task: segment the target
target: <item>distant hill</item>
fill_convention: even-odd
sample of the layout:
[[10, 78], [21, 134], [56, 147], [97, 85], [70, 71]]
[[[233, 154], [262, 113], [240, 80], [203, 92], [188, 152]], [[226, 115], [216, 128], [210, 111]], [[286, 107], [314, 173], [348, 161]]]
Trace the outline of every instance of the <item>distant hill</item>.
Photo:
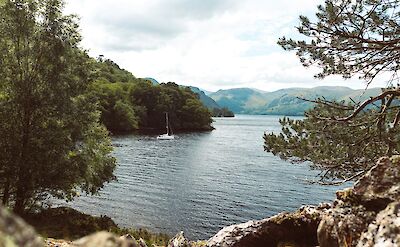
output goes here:
[[234, 88], [236, 89], [220, 90], [214, 93], [210, 94], [210, 97], [214, 99], [220, 107], [227, 107], [235, 113], [250, 113], [249, 110], [251, 109], [255, 109], [267, 103], [267, 100], [263, 93], [257, 92], [256, 90], [248, 88]]
[[303, 112], [313, 107], [313, 103], [302, 100], [298, 98], [315, 99], [322, 96], [328, 100], [348, 101], [351, 99], [357, 102], [362, 101], [374, 95], [379, 94], [381, 88], [371, 88], [364, 92], [364, 90], [356, 90], [346, 87], [337, 87], [323, 86], [325, 87], [305, 88], [293, 88], [283, 89], [272, 92], [264, 92], [248, 88], [240, 88], [224, 90], [220, 90], [209, 95], [222, 107], [227, 107], [235, 113], [250, 114], [284, 115], [303, 115]]
[[205, 106], [209, 109], [213, 117], [234, 117], [234, 113], [230, 109], [226, 107], [222, 107], [216, 103], [213, 99], [208, 96], [200, 89], [196, 87], [190, 86], [189, 87], [192, 91], [198, 95], [200, 100], [203, 104]]
[[215, 108], [219, 109], [221, 108], [215, 101], [215, 100], [205, 94], [204, 91], [200, 90], [199, 88], [191, 86], [188, 87], [193, 91], [193, 92], [198, 94], [201, 102], [208, 108], [211, 109]]
[[156, 79], [148, 77], [144, 78], [142, 78], [149, 81], [154, 85], [158, 85], [159, 83]]
[[202, 89], [201, 90], [208, 96], [213, 93], [213, 92]]

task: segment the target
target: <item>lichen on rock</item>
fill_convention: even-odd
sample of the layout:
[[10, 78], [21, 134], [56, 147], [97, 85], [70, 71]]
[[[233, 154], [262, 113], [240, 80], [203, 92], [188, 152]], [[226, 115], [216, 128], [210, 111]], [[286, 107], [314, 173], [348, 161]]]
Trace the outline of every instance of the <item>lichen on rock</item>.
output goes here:
[[321, 247], [351, 246], [400, 246], [393, 243], [393, 233], [400, 234], [400, 223], [396, 224], [399, 219], [395, 206], [389, 203], [400, 201], [400, 156], [395, 156], [391, 158], [385, 157], [381, 158], [373, 168], [369, 171], [351, 188], [336, 192], [337, 197], [332, 208], [326, 212], [322, 219], [318, 229], [318, 239]]
[[395, 202], [388, 205], [386, 209], [382, 211], [377, 215], [376, 220], [369, 225], [367, 231], [362, 234], [357, 246], [358, 247], [362, 247], [385, 246], [400, 246], [400, 202]]
[[395, 156], [391, 157], [383, 157], [379, 159], [376, 165], [354, 184], [354, 195], [359, 198], [360, 202], [371, 210], [379, 211], [383, 209], [391, 202], [400, 200], [400, 156]]

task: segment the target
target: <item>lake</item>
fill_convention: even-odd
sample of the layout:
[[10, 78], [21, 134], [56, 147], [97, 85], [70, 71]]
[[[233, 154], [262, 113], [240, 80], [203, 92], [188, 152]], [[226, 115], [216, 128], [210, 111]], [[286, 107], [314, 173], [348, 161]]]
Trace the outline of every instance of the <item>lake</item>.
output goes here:
[[279, 132], [280, 128], [277, 116], [257, 116], [239, 115], [234, 118], [217, 118], [213, 124], [216, 129], [211, 132], [178, 134], [173, 141], [156, 141], [156, 136], [142, 135], [132, 135], [112, 138], [115, 146], [114, 153], [118, 161], [118, 166], [115, 172], [118, 181], [107, 184], [99, 195], [90, 197], [82, 196], [67, 205], [92, 215], [108, 215], [119, 225], [125, 227], [144, 227], [156, 232], [163, 232], [173, 235], [182, 229], [191, 240], [208, 239], [224, 226], [269, 217], [283, 211], [293, 211], [305, 204], [317, 204], [324, 201], [331, 201], [338, 187], [326, 187], [308, 184], [305, 180], [314, 178], [319, 173], [308, 168], [307, 164], [295, 165], [284, 161], [263, 150], [263, 131]]

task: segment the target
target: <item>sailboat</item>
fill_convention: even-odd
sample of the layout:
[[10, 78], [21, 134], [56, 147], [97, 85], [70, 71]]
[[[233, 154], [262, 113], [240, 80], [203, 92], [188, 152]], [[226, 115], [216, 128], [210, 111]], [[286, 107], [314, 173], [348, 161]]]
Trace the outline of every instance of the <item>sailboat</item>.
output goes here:
[[166, 133], [158, 136], [157, 139], [160, 140], [173, 140], [174, 138], [174, 134], [173, 136], [172, 130], [170, 131], [168, 115], [168, 113], [166, 113]]

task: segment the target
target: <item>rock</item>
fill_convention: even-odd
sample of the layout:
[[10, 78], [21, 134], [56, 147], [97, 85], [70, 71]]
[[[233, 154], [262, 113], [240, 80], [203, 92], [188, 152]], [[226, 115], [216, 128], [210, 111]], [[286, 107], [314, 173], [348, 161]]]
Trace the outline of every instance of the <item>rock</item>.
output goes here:
[[393, 156], [390, 158], [386, 157], [380, 158], [376, 165], [357, 182], [354, 186], [354, 195], [359, 199], [361, 204], [365, 205], [369, 209], [377, 212], [386, 208], [389, 203], [400, 200], [400, 156]]
[[400, 202], [395, 202], [388, 205], [386, 209], [380, 212], [377, 216], [375, 221], [368, 226], [368, 230], [362, 234], [360, 239], [356, 247], [371, 247], [375, 246], [390, 247], [400, 246]]
[[58, 240], [50, 238], [48, 238], [47, 240], [46, 238], [45, 245], [43, 246], [48, 247], [73, 247], [73, 246], [71, 241], [62, 240]]
[[[381, 211], [387, 207], [389, 203], [400, 201], [400, 156], [394, 156], [391, 158], [385, 157], [381, 158], [373, 168], [368, 172], [351, 188], [336, 192], [337, 198], [334, 203], [332, 208], [325, 212], [318, 228], [318, 240], [321, 247], [352, 246], [364, 246], [360, 241], [370, 244], [365, 246], [375, 246], [376, 240], [373, 236], [378, 237], [378, 230], [379, 226], [386, 229], [391, 229], [387, 222], [391, 222], [395, 226], [394, 222], [390, 221], [389, 216], [393, 217], [396, 213], [392, 207], [389, 214], [387, 210]], [[381, 234], [380, 243], [385, 242], [384, 238], [385, 234]], [[376, 246], [398, 246], [396, 245], [378, 245]], [[387, 221], [380, 223], [383, 218]], [[400, 233], [397, 227], [397, 235]], [[393, 228], [391, 232], [396, 232]]]
[[189, 247], [191, 246], [189, 241], [186, 238], [183, 231], [182, 231], [179, 233], [173, 238], [169, 241], [168, 246], [169, 247]]
[[142, 247], [148, 247], [145, 241], [141, 238], [139, 240], [139, 246]]
[[39, 247], [43, 246], [43, 242], [41, 238], [37, 234], [35, 230], [22, 219], [7, 210], [0, 205], [0, 246], [14, 246], [35, 247]]
[[314, 246], [318, 244], [322, 247], [357, 246], [400, 246], [399, 239], [400, 233], [399, 204], [392, 204], [400, 202], [400, 156], [394, 156], [390, 158], [386, 157], [381, 158], [373, 168], [368, 172], [351, 188], [336, 192], [337, 198], [332, 205], [321, 205], [317, 208], [309, 206], [302, 208], [294, 213], [283, 213], [265, 220], [253, 221], [224, 228], [207, 242], [207, 247], [240, 247], [249, 246], [253, 247], [264, 246], [277, 246], [290, 244], [296, 246]]
[[242, 224], [230, 226], [223, 229], [210, 239], [207, 243], [207, 247], [253, 247], [276, 246], [280, 245], [283, 243], [293, 243], [299, 246], [313, 246], [317, 245], [317, 228], [323, 211], [326, 210], [326, 205], [319, 207], [315, 207], [311, 206], [303, 207], [294, 213], [282, 213], [276, 216], [260, 221], [251, 221]]
[[120, 239], [125, 240], [131, 240], [136, 241], [136, 240], [133, 236], [129, 234], [126, 234], [122, 236], [121, 235]]
[[139, 247], [138, 243], [133, 239], [129, 239], [124, 237], [119, 237], [113, 234], [108, 232], [103, 231], [88, 236], [78, 240], [74, 241], [72, 246], [75, 247]]
[[351, 246], [355, 246], [358, 240], [361, 235], [365, 230], [370, 222], [372, 222], [375, 218], [376, 213], [372, 211], [368, 211], [362, 206], [349, 206], [345, 207], [341, 206], [329, 210], [325, 212], [319, 225], [317, 230], [318, 240], [320, 247], [328, 247]]

